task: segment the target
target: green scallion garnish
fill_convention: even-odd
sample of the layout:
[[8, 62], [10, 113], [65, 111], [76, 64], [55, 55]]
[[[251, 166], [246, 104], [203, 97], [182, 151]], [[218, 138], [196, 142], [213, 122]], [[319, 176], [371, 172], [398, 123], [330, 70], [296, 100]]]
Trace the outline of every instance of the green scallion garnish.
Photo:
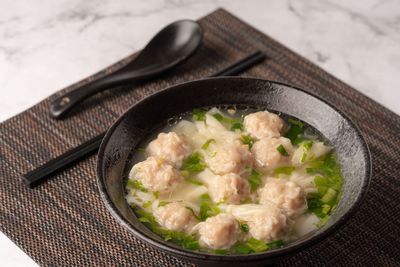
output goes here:
[[242, 224], [241, 223], [240, 228], [242, 231], [242, 232], [247, 233], [249, 232], [249, 228], [248, 224]]
[[282, 144], [277, 147], [277, 151], [282, 155], [288, 157], [286, 156], [290, 156], [289, 155], [284, 146]]
[[281, 174], [289, 175], [293, 172], [295, 168], [292, 166], [282, 166], [284, 167], [279, 167], [274, 170], [275, 175], [277, 175], [277, 176]]
[[260, 187], [262, 182], [261, 178], [261, 174], [254, 170], [253, 169], [248, 179], [248, 181], [250, 185], [252, 191], [254, 191], [259, 187]]
[[251, 149], [255, 141], [250, 135], [241, 135], [241, 136], [240, 140], [243, 144], [248, 145], [249, 149]]
[[209, 139], [200, 147], [205, 150], [208, 149], [208, 148], [211, 143], [215, 143], [216, 142], [215, 139]]
[[195, 121], [205, 121], [206, 116], [205, 116], [207, 111], [203, 109], [199, 109], [197, 108], [192, 110], [192, 120]]
[[134, 180], [130, 179], [127, 182], [127, 186], [132, 189], [136, 189], [143, 192], [148, 192], [148, 189], [144, 187], [144, 185], [139, 181], [135, 179]]
[[198, 152], [194, 152], [196, 153], [191, 154], [188, 158], [184, 160], [182, 169], [183, 171], [187, 171], [190, 173], [195, 173], [203, 171], [206, 167], [206, 164], [204, 163], [203, 156]]

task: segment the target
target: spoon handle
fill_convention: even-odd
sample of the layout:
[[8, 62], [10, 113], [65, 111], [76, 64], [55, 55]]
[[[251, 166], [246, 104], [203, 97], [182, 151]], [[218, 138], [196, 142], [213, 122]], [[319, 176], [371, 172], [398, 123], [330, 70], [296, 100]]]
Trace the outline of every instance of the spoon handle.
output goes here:
[[[106, 133], [100, 133], [99, 135], [81, 144], [69, 151], [53, 159], [33, 170], [25, 174], [21, 177], [26, 186], [33, 188], [34, 187], [46, 179], [69, 166], [75, 162], [97, 151], [100, 145], [101, 141], [105, 134]], [[266, 56], [262, 51], [258, 51], [252, 54], [213, 74], [209, 77], [228, 76], [234, 76], [252, 67], [266, 58]]]
[[52, 117], [56, 118], [60, 118], [66, 113], [73, 107], [80, 102], [92, 95], [109, 88], [120, 85], [124, 83], [133, 81], [141, 78], [140, 73], [135, 73], [134, 71], [128, 72], [122, 69], [112, 74], [88, 83], [73, 90], [69, 92], [64, 94], [51, 102], [50, 107], [50, 113]]

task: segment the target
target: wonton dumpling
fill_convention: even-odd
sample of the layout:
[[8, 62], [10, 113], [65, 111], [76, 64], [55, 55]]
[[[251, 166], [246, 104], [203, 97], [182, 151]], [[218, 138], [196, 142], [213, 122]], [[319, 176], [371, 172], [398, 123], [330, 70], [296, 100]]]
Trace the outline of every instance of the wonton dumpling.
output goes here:
[[[264, 138], [254, 143], [252, 150], [251, 150], [254, 156], [254, 163], [257, 168], [264, 171], [274, 170], [277, 167], [285, 165], [289, 165], [290, 161], [290, 156], [293, 152], [293, 147], [290, 140], [283, 137], [277, 138]], [[285, 156], [280, 153], [277, 149], [281, 144], [284, 147], [289, 156]]]
[[168, 133], [160, 133], [157, 138], [150, 143], [146, 149], [146, 153], [150, 156], [157, 157], [163, 159], [175, 167], [180, 168], [185, 157], [191, 154], [192, 150], [190, 146], [184, 138], [174, 132], [170, 132]]
[[162, 226], [170, 230], [176, 231], [180, 231], [189, 232], [191, 229], [197, 222], [192, 212], [181, 203], [177, 202], [173, 202], [164, 206], [156, 208], [154, 215], [158, 223]]
[[268, 203], [263, 205], [254, 204], [232, 205], [225, 205], [227, 206], [223, 209], [228, 212], [231, 212], [233, 216], [242, 221], [246, 221], [249, 226], [249, 232], [251, 236], [257, 239], [267, 243], [279, 239], [281, 239], [288, 227], [288, 222], [287, 218], [277, 206], [271, 203]]
[[283, 210], [290, 217], [299, 215], [305, 212], [307, 206], [306, 199], [305, 195], [302, 189], [294, 183], [290, 181], [283, 179], [272, 178], [268, 178], [266, 183], [263, 188], [259, 189], [259, 200], [260, 204], [268, 204], [269, 202], [273, 203]]
[[133, 166], [130, 175], [130, 179], [135, 179], [141, 182], [143, 186], [151, 191], [156, 192], [156, 191], [162, 194], [170, 193], [183, 179], [181, 173], [163, 160], [153, 157], [149, 157], [144, 161], [140, 162]]
[[244, 126], [246, 130], [250, 135], [259, 139], [266, 138], [279, 137], [285, 127], [285, 122], [277, 115], [273, 113], [266, 111], [261, 111], [252, 113], [244, 117]]
[[240, 202], [250, 194], [250, 188], [249, 184], [247, 180], [239, 176], [238, 174], [231, 173], [225, 175], [216, 177], [213, 181], [209, 186], [209, 192], [210, 196], [214, 202], [218, 203], [219, 202], [223, 202], [231, 204], [240, 204]]
[[205, 222], [201, 223], [199, 231], [199, 241], [202, 246], [207, 247], [213, 249], [225, 249], [229, 248], [236, 243], [240, 236], [240, 229], [238, 221], [231, 215], [225, 213], [221, 213], [215, 216], [207, 218]]
[[231, 173], [242, 174], [246, 168], [251, 168], [253, 165], [253, 159], [252, 155], [247, 146], [237, 143], [229, 144], [220, 147], [215, 150], [215, 155], [206, 158], [206, 161], [210, 169], [215, 173], [221, 175]]

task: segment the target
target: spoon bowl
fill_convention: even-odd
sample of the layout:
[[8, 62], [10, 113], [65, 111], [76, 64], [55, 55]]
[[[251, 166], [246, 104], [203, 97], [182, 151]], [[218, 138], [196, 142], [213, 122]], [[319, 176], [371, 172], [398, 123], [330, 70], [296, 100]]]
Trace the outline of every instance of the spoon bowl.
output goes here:
[[53, 118], [61, 118], [71, 109], [77, 104], [92, 95], [105, 90], [114, 88], [119, 85], [150, 78], [160, 74], [168, 70], [182, 62], [194, 53], [201, 43], [202, 37], [202, 30], [200, 26], [197, 22], [190, 20], [180, 20], [170, 24], [157, 33], [139, 54], [133, 60], [123, 67], [111, 74], [84, 85], [64, 94], [53, 101], [50, 105], [50, 113]]

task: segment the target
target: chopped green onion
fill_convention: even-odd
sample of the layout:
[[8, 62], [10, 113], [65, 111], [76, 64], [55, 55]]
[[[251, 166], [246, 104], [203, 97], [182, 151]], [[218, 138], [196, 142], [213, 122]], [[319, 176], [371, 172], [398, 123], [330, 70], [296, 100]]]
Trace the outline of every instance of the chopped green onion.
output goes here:
[[234, 122], [233, 124], [232, 122], [231, 129], [232, 130], [243, 130], [243, 124], [240, 122]]
[[214, 250], [215, 255], [216, 254], [223, 255], [227, 254], [227, 251], [222, 249], [218, 249]]
[[240, 227], [242, 231], [242, 232], [247, 233], [249, 232], [249, 228], [248, 224], [241, 224]]
[[144, 207], [142, 208], [147, 208], [151, 206], [152, 205], [152, 201], [147, 201], [145, 202], [144, 202], [142, 206]]
[[171, 203], [171, 201], [160, 201], [158, 205], [158, 207], [162, 207], [167, 205]]
[[205, 121], [206, 110], [202, 109], [199, 109], [197, 108], [192, 110], [192, 120], [195, 121]]
[[322, 176], [315, 176], [314, 181], [315, 184], [317, 188], [318, 192], [321, 196], [325, 194], [327, 191], [329, 187], [329, 183], [328, 179]]
[[233, 248], [232, 248], [235, 253], [240, 254], [248, 254], [252, 252], [252, 249], [248, 246], [246, 244], [240, 243], [238, 243], [234, 245]]
[[336, 199], [337, 191], [331, 188], [328, 188], [327, 192], [322, 196], [321, 201], [326, 204], [331, 203]]
[[309, 193], [307, 196], [308, 210], [313, 213], [321, 219], [319, 226], [322, 226], [335, 209], [340, 198], [340, 194], [339, 193], [343, 184], [343, 178], [340, 171], [340, 166], [337, 161], [335, 156], [332, 152], [314, 161], [308, 163], [313, 173], [321, 174], [314, 177], [314, 182], [318, 192], [316, 193]]
[[301, 145], [305, 148], [306, 151], [310, 151], [311, 147], [312, 149], [313, 141], [311, 140], [305, 140], [307, 141], [303, 141]]
[[300, 162], [303, 163], [306, 161], [307, 157], [307, 153], [303, 153], [302, 158], [301, 156]]
[[148, 189], [144, 187], [144, 185], [139, 181], [135, 179], [133, 180], [129, 179], [127, 183], [127, 185], [129, 188], [136, 189], [143, 192], [148, 192]]
[[269, 246], [265, 243], [261, 241], [254, 238], [251, 238], [245, 242], [239, 242], [235, 244], [232, 248], [233, 251], [238, 254], [247, 254], [255, 252], [260, 252], [265, 251], [269, 249]]
[[202, 186], [200, 185], [204, 185], [204, 183], [200, 181], [190, 178], [187, 178], [184, 180], [192, 184]]
[[153, 191], [153, 195], [155, 198], [159, 198], [159, 193], [160, 192], [156, 191], [154, 193]]
[[206, 165], [203, 160], [203, 156], [198, 152], [194, 152], [196, 153], [191, 154], [188, 158], [184, 160], [182, 169], [185, 171], [187, 171], [190, 173], [194, 173], [203, 171], [206, 167]]
[[288, 121], [291, 125], [295, 125], [301, 128], [303, 128], [304, 125], [305, 124], [300, 121], [295, 119], [289, 118]]
[[279, 167], [274, 170], [275, 175], [279, 176], [280, 174], [291, 175], [291, 174], [294, 170], [295, 168], [292, 166], [282, 166], [284, 167]]
[[172, 242], [183, 247], [184, 248], [192, 250], [196, 250], [200, 248], [200, 246], [195, 236], [193, 235], [187, 235], [184, 233], [165, 229], [161, 227], [157, 222], [152, 214], [141, 209], [135, 211], [140, 216], [138, 221], [145, 223], [149, 226], [152, 231], [158, 234], [164, 238], [164, 240]]
[[286, 156], [290, 156], [289, 155], [284, 146], [282, 144], [277, 147], [277, 151], [282, 155], [288, 157]]
[[200, 147], [205, 150], [208, 149], [208, 148], [211, 143], [215, 143], [216, 142], [215, 139], [209, 139]]
[[315, 173], [314, 169], [312, 168], [306, 168], [306, 172], [309, 174], [311, 174]]
[[204, 194], [200, 196], [200, 210], [199, 217], [201, 221], [203, 221], [210, 217], [214, 216], [220, 213], [220, 209], [214, 204], [208, 194]]
[[190, 207], [186, 206], [186, 207], [190, 212], [191, 210], [191, 212], [196, 219], [200, 219], [193, 209]]
[[329, 214], [330, 210], [331, 210], [331, 206], [327, 204], [323, 204], [325, 205], [322, 205], [322, 212], [325, 214]]
[[182, 170], [181, 173], [182, 176], [185, 177], [189, 177], [190, 174], [189, 171], [185, 170]]
[[150, 223], [149, 219], [145, 217], [141, 217], [138, 219], [141, 223], [142, 222]]
[[258, 252], [266, 251], [268, 248], [267, 244], [261, 241], [254, 238], [250, 238], [245, 244], [253, 250], [251, 251]]
[[211, 115], [220, 122], [224, 121], [224, 116], [219, 113], [214, 113], [216, 114]]
[[267, 245], [269, 249], [273, 249], [280, 248], [284, 246], [284, 242], [281, 240], [276, 240], [274, 241], [273, 241], [269, 243], [267, 243]]
[[[306, 140], [301, 143], [301, 145], [304, 149], [303, 150], [304, 152], [300, 160], [300, 163], [304, 163], [307, 159], [308, 154], [307, 152], [311, 150], [313, 143], [313, 141], [311, 140]], [[312, 160], [314, 156], [313, 153], [310, 158], [307, 160]]]
[[261, 178], [261, 174], [254, 170], [253, 169], [248, 179], [248, 181], [250, 185], [252, 191], [254, 191], [260, 186], [262, 182]]
[[240, 139], [243, 144], [248, 145], [249, 149], [251, 149], [255, 141], [250, 135], [241, 135], [241, 138]]
[[242, 130], [243, 130], [243, 125], [241, 119], [234, 118], [230, 118], [222, 115], [223, 114], [217, 113], [212, 114], [212, 116], [220, 122], [223, 122], [231, 125], [231, 130], [237, 130], [235, 129]]
[[[182, 247], [183, 247], [190, 250], [196, 250], [200, 248], [200, 246], [195, 236], [193, 235], [188, 235], [190, 236], [185, 236], [182, 241]], [[180, 241], [178, 238], [177, 240], [178, 244]]]
[[292, 144], [298, 144], [302, 142], [302, 138], [300, 137], [303, 133], [304, 131], [303, 126], [304, 128], [304, 124], [301, 122], [300, 121], [289, 118], [288, 121], [288, 122], [290, 125], [290, 127], [288, 131], [286, 132], [285, 137], [291, 140]]
[[340, 167], [340, 166], [337, 162], [336, 156], [331, 151], [330, 153], [320, 158], [319, 158], [312, 162], [309, 162], [309, 167], [313, 168], [314, 172], [319, 173], [328, 179], [329, 183], [329, 187], [330, 187], [338, 191], [341, 189], [343, 182], [343, 178], [341, 174]]

